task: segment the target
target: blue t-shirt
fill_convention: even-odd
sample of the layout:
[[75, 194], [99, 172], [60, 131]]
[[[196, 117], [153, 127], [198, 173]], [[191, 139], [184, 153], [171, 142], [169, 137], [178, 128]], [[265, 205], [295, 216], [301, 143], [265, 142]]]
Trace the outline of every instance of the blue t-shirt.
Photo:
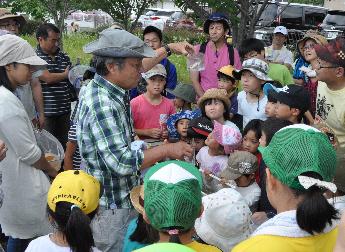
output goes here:
[[137, 218], [134, 218], [129, 224], [124, 240], [123, 248], [122, 252], [132, 252], [132, 251], [146, 246], [150, 244], [144, 244], [134, 241], [130, 240], [130, 236], [132, 235], [135, 230], [137, 226]]

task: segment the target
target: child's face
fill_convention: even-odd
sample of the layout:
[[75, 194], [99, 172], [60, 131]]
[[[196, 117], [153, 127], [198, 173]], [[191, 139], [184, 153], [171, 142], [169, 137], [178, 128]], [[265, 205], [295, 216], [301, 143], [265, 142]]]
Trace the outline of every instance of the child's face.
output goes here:
[[287, 120], [291, 120], [293, 116], [294, 112], [294, 109], [290, 108], [291, 107], [278, 101], [277, 102], [275, 108], [276, 119], [277, 118]]
[[177, 131], [180, 135], [180, 136], [185, 137], [187, 137], [187, 131], [189, 123], [190, 120], [188, 119], [181, 119], [177, 121], [176, 125]]
[[265, 115], [268, 117], [275, 117], [276, 115], [276, 103], [268, 101], [265, 107]]
[[205, 113], [207, 117], [211, 120], [215, 120], [217, 121], [224, 118], [224, 114], [225, 110], [224, 105], [222, 101], [217, 99], [211, 99], [205, 103]]
[[220, 89], [224, 89], [228, 92], [232, 91], [235, 87], [235, 82], [232, 81], [231, 78], [227, 78], [226, 76], [220, 76], [218, 79], [218, 88]]
[[317, 55], [315, 51], [314, 47], [316, 44], [314, 40], [312, 39], [308, 39], [304, 44], [303, 53], [306, 60], [306, 61], [310, 62], [316, 59], [317, 59]]
[[254, 131], [253, 130], [249, 130], [245, 136], [243, 138], [242, 146], [243, 150], [247, 151], [253, 154], [256, 154], [258, 150], [259, 143], [259, 139], [256, 138], [256, 135]]
[[160, 94], [163, 90], [166, 83], [166, 79], [162, 76], [158, 75], [154, 75], [156, 76], [153, 76], [147, 80], [147, 84], [146, 88], [148, 93], [152, 95], [156, 95]]
[[243, 60], [247, 60], [253, 58], [262, 59], [260, 60], [265, 60], [265, 51], [263, 50], [259, 53], [255, 51], [252, 51], [245, 54], [243, 58]]
[[174, 105], [177, 110], [180, 109], [182, 109], [185, 103], [186, 102], [182, 99], [177, 97], [174, 99]]
[[260, 90], [262, 81], [255, 76], [252, 72], [246, 70], [242, 72], [241, 79], [242, 84], [244, 92], [251, 92], [255, 91]]
[[266, 147], [267, 146], [266, 135], [264, 131], [263, 130], [260, 138], [259, 141], [260, 146], [262, 147]]
[[205, 139], [205, 143], [210, 149], [214, 150], [217, 150], [220, 146], [220, 144], [214, 139], [212, 131], [208, 136], [206, 140]]
[[236, 185], [239, 187], [246, 187], [250, 185], [253, 180], [255, 176], [256, 175], [252, 174], [248, 176], [244, 175], [241, 175], [239, 178], [235, 179]]

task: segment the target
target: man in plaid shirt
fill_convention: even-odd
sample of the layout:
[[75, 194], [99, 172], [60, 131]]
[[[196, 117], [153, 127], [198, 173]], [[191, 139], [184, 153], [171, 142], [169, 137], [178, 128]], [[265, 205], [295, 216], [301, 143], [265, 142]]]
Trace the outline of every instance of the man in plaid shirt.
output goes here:
[[[132, 207], [129, 197], [130, 190], [139, 183], [140, 169], [148, 168], [155, 163], [166, 158], [175, 159], [181, 159], [186, 156], [191, 156], [192, 150], [188, 144], [182, 143], [165, 144], [159, 147], [143, 150], [138, 141], [134, 141], [134, 132], [129, 103], [129, 90], [138, 84], [143, 67], [160, 61], [159, 56], [166, 56], [170, 48], [163, 49], [161, 55], [156, 56], [154, 51], [141, 40], [135, 36], [123, 30], [113, 29], [107, 29], [100, 34], [100, 38], [84, 47], [84, 52], [94, 54], [96, 73], [94, 79], [88, 84], [80, 99], [78, 110], [77, 137], [81, 155], [85, 161], [87, 172], [94, 176], [103, 184], [104, 190], [100, 202], [100, 210], [92, 223], [96, 246], [103, 251], [122, 251], [122, 242], [129, 222], [136, 214]], [[151, 58], [150, 60], [142, 65], [143, 58]], [[172, 49], [178, 48], [173, 44]]]

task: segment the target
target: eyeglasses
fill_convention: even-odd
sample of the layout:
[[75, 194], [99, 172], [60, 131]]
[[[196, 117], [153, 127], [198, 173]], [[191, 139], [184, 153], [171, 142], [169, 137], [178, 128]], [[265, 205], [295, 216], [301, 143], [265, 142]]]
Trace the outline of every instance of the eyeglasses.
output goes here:
[[309, 44], [311, 45], [306, 45], [302, 48], [305, 50], [312, 49], [314, 49], [315, 45], [316, 44]]
[[341, 66], [336, 65], [328, 66], [322, 66], [320, 62], [318, 60], [318, 67], [317, 65], [316, 70], [319, 70], [324, 68], [325, 69], [337, 68]]

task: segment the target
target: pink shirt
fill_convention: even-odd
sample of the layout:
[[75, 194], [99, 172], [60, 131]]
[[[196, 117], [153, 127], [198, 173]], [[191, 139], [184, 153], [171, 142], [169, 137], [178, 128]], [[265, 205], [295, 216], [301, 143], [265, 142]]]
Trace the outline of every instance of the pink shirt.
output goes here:
[[141, 129], [160, 128], [160, 122], [159, 122], [161, 114], [166, 114], [168, 118], [171, 115], [175, 113], [175, 108], [172, 101], [163, 96], [163, 98], [160, 104], [156, 105], [151, 104], [145, 97], [143, 94], [131, 100], [130, 104], [131, 108], [134, 125], [134, 129]]
[[[228, 49], [227, 45], [225, 43], [218, 51], [218, 58], [216, 53], [211, 46], [213, 42], [209, 41], [206, 47], [204, 61], [205, 66], [205, 70], [200, 71], [200, 83], [203, 90], [205, 91], [211, 88], [217, 88], [218, 86], [217, 70], [218, 70], [222, 67], [230, 64], [229, 60], [229, 56]], [[238, 51], [234, 47], [234, 67], [237, 69], [241, 69], [242, 66]], [[196, 52], [199, 52], [200, 45], [196, 45], [194, 48]]]

